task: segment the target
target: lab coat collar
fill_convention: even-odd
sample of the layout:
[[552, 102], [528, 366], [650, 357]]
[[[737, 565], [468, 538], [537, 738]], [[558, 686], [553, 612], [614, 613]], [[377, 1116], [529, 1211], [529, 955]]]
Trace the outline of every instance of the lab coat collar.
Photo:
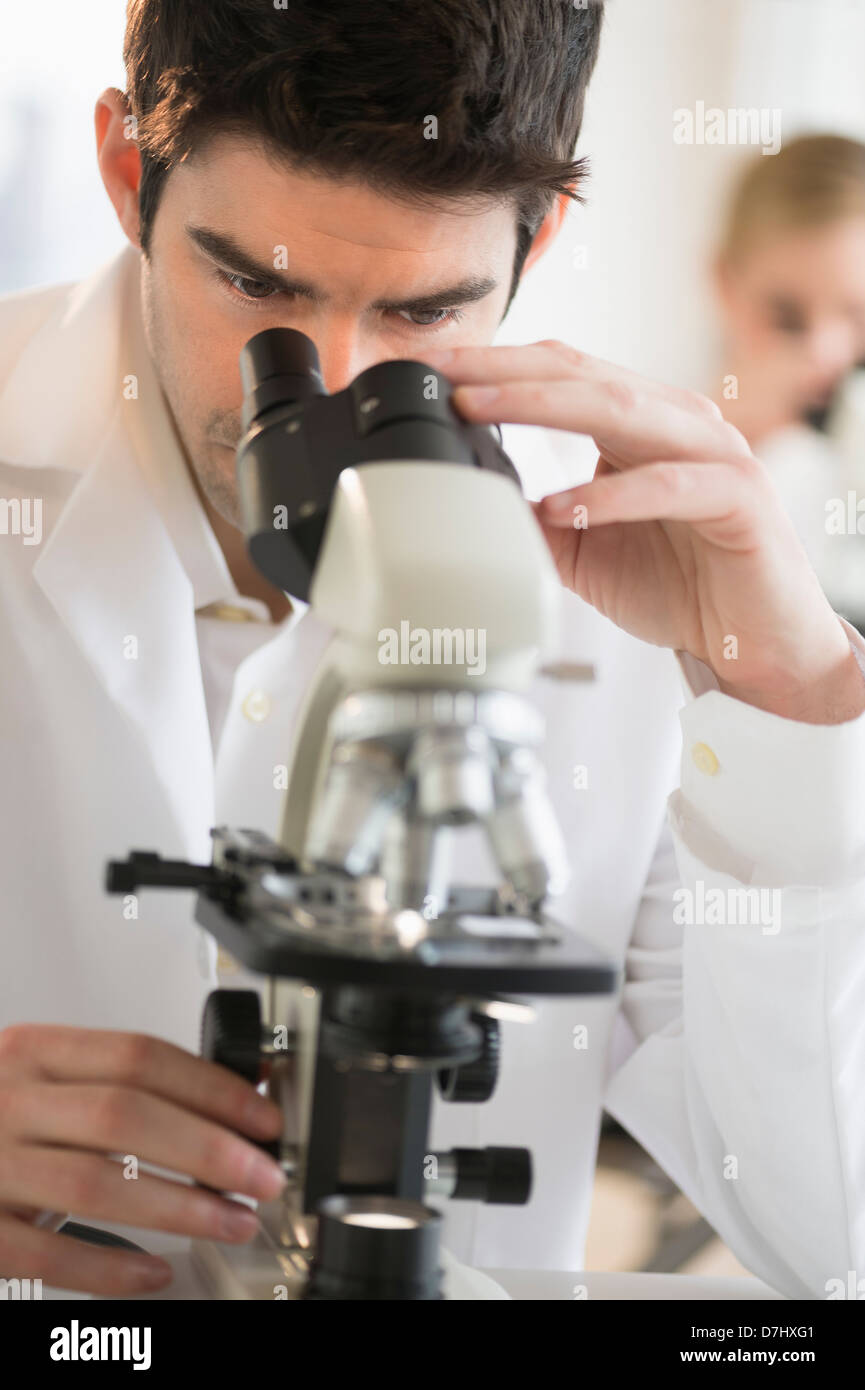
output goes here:
[[[88, 280], [61, 295], [47, 319], [26, 344], [0, 399], [0, 458], [24, 466], [74, 470], [81, 474], [34, 564], [33, 575], [105, 690], [139, 731], [187, 845], [190, 831], [213, 823], [213, 761], [196, 638], [194, 607], [234, 593], [224, 560], [199, 548], [206, 561], [189, 575], [179, 555], [179, 539], [198, 503], [144, 341], [140, 320], [138, 255], [131, 247]], [[176, 473], [172, 504], [180, 498], [187, 510], [180, 515], [159, 513], [159, 475]], [[137, 381], [137, 396], [123, 392], [131, 377]], [[203, 851], [199, 837], [190, 853]]]
[[105, 690], [137, 730], [171, 806], [188, 853], [198, 855], [207, 851], [201, 832], [213, 822], [213, 762], [197, 648], [192, 586], [138, 469], [121, 421], [122, 402], [117, 404], [97, 457], [71, 496], [34, 567], [34, 576]]
[[[80, 284], [60, 288], [54, 309], [26, 344], [0, 395], [0, 460], [22, 466], [59, 468], [84, 474], [92, 470], [104, 444], [106, 424], [111, 421], [131, 446], [135, 461], [193, 586], [193, 604], [196, 609], [221, 600], [243, 604], [192, 483], [171, 414], [158, 381], [145, 339], [140, 304], [140, 253], [130, 246]], [[62, 517], [58, 529], [63, 529], [74, 520], [71, 514]]]
[[93, 459], [118, 400], [121, 380], [120, 317], [117, 310], [130, 269], [129, 255], [118, 256], [80, 284], [62, 287], [46, 320], [27, 341], [0, 394], [0, 460], [18, 466], [47, 467], [84, 472]]

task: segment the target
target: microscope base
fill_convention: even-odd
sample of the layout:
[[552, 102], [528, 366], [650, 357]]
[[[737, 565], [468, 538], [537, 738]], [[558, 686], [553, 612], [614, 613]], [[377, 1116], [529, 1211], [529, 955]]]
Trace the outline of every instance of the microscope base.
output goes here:
[[212, 1298], [219, 1300], [261, 1301], [296, 1300], [301, 1297], [305, 1283], [305, 1277], [298, 1274], [288, 1275], [276, 1255], [270, 1242], [263, 1235], [258, 1235], [244, 1247], [205, 1241], [194, 1241], [191, 1248], [191, 1262], [196, 1272], [202, 1279]]
[[[192, 1242], [192, 1265], [214, 1299], [222, 1300], [274, 1301], [278, 1299], [297, 1301], [302, 1295], [305, 1279], [297, 1274], [288, 1275], [267, 1237], [260, 1233], [248, 1246], [234, 1246], [202, 1241]], [[508, 1301], [510, 1296], [490, 1277], [459, 1263], [446, 1251], [441, 1251], [441, 1262], [444, 1273], [444, 1298], [453, 1301]]]

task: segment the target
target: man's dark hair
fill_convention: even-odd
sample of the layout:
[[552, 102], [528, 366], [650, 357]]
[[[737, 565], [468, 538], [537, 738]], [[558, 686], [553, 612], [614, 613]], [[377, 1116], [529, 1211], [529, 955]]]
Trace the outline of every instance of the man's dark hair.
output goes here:
[[[586, 91], [598, 50], [604, 0], [410, 0], [146, 0], [129, 0], [124, 50], [129, 104], [136, 119], [142, 169], [139, 196], [141, 240], [145, 255], [164, 179], [176, 163], [215, 134], [230, 131], [253, 135], [297, 170], [364, 181], [378, 192], [422, 204], [474, 194], [513, 199], [517, 212], [518, 240], [511, 298], [533, 238], [557, 193], [580, 201], [579, 184], [586, 174], [586, 160], [574, 158]], [[431, 115], [437, 119], [436, 138], [429, 138]]]

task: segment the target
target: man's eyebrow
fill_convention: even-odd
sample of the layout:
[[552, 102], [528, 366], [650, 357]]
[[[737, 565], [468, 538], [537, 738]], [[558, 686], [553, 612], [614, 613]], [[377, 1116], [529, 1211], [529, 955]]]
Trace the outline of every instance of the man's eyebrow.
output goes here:
[[[299, 280], [268, 265], [257, 261], [230, 237], [207, 228], [190, 225], [185, 228], [187, 234], [205, 253], [231, 272], [262, 283], [270, 287], [321, 303], [327, 301], [327, 295], [310, 282]], [[498, 281], [492, 277], [470, 276], [456, 284], [401, 300], [380, 300], [371, 305], [374, 309], [388, 311], [430, 311], [475, 302], [485, 297], [498, 287]]]

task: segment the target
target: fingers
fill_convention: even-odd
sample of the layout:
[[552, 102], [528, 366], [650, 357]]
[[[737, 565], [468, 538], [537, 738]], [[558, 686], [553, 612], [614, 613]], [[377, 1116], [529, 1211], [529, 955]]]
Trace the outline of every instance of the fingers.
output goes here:
[[627, 473], [611, 474], [596, 478], [591, 482], [545, 498], [538, 506], [541, 520], [557, 527], [574, 526], [576, 508], [584, 508], [585, 528], [614, 523], [658, 520], [679, 521], [691, 524], [715, 542], [738, 545], [754, 539], [754, 530], [761, 514], [751, 491], [741, 486], [744, 468], [737, 464], [662, 462], [647, 465]]
[[42, 1148], [35, 1145], [20, 1145], [0, 1156], [0, 1206], [53, 1206], [81, 1217], [170, 1232], [175, 1234], [235, 1243], [249, 1240], [258, 1230], [258, 1217], [248, 1207], [199, 1188], [148, 1174], [126, 1177], [124, 1164], [101, 1156], [72, 1150]]
[[[254, 1145], [219, 1124], [186, 1111], [171, 1102], [127, 1086], [36, 1083], [0, 1086], [4, 1138], [15, 1143], [43, 1143], [132, 1155], [140, 1161], [187, 1175], [218, 1189], [241, 1193], [263, 1200], [272, 1200], [284, 1186], [284, 1176], [278, 1164]], [[48, 1197], [51, 1205], [63, 1205], [56, 1197]]]
[[284, 1177], [278, 1165], [235, 1129], [260, 1139], [276, 1137], [281, 1128], [281, 1111], [241, 1078], [157, 1039], [108, 1031], [19, 1025], [0, 1032], [0, 1110], [3, 1132], [0, 1147], [0, 1268], [8, 1264], [9, 1277], [40, 1277], [57, 1286], [100, 1293], [135, 1292], [170, 1280], [169, 1266], [117, 1251], [101, 1251], [37, 1228], [16, 1215], [51, 1209], [194, 1237], [236, 1242], [249, 1240], [259, 1227], [255, 1212], [212, 1191], [146, 1173], [104, 1156], [108, 1153], [126, 1155], [224, 1190], [269, 1201], [284, 1187]]
[[698, 393], [663, 383], [649, 381], [635, 372], [582, 352], [571, 345], [553, 340], [545, 340], [535, 344], [520, 346], [468, 347], [452, 349], [432, 349], [425, 352], [423, 360], [443, 371], [456, 386], [467, 386], [532, 381], [572, 380], [578, 378], [588, 382], [619, 384], [624, 388], [643, 393], [650, 392], [690, 412], [718, 421], [722, 419], [721, 411], [715, 403]]
[[464, 416], [477, 422], [530, 424], [588, 435], [594, 439], [602, 455], [624, 468], [664, 459], [720, 461], [751, 455], [744, 438], [723, 420], [684, 408], [653, 389], [649, 382], [637, 387], [623, 380], [594, 381], [575, 376], [570, 379], [505, 381], [496, 386], [460, 387], [454, 393], [454, 404]]
[[164, 1260], [123, 1251], [97, 1247], [68, 1237], [45, 1233], [27, 1225], [12, 1216], [0, 1214], [0, 1278], [41, 1279], [47, 1284], [64, 1289], [106, 1296], [118, 1296], [139, 1294], [165, 1286], [172, 1278], [172, 1269]]
[[258, 1094], [250, 1083], [222, 1067], [197, 1057], [169, 1043], [143, 1035], [111, 1031], [39, 1025], [17, 1025], [0, 1031], [0, 1077], [19, 1079], [26, 1075], [37, 1075], [47, 1081], [126, 1085], [151, 1093], [260, 1140], [278, 1137], [282, 1120], [278, 1106]]

